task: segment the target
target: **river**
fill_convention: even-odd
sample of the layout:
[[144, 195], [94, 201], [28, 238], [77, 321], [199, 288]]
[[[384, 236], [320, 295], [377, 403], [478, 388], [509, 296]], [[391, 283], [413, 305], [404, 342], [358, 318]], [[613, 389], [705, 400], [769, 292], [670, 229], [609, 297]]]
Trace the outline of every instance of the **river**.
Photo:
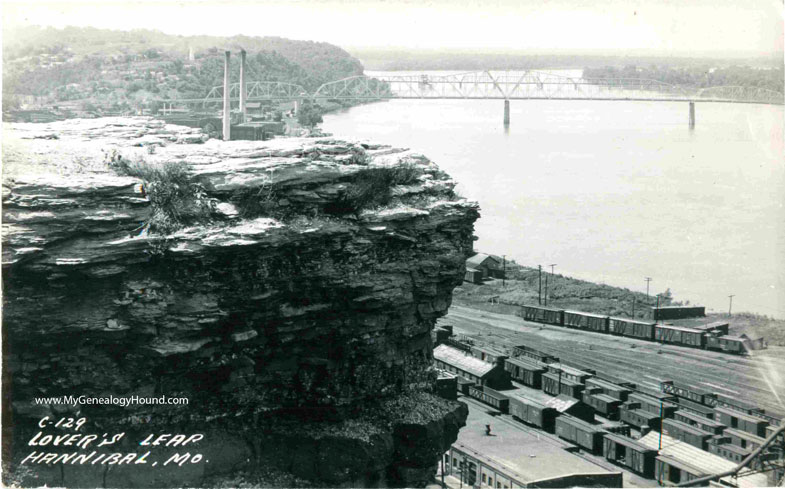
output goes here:
[[476, 225], [476, 250], [506, 256], [526, 266], [557, 264], [556, 273], [645, 292], [645, 277], [652, 277], [651, 293], [671, 290], [676, 300], [687, 300], [717, 311], [728, 311], [729, 295], [734, 294], [733, 311], [749, 311], [785, 319], [785, 166], [783, 162], [783, 106], [697, 103], [695, 130], [688, 129], [688, 104], [683, 102], [557, 101], [536, 100], [512, 101], [509, 131], [502, 124], [503, 104], [502, 100], [395, 100], [359, 106], [324, 116], [323, 129], [337, 136], [366, 139], [414, 149], [436, 162], [459, 182], [458, 191], [481, 204], [482, 216]]

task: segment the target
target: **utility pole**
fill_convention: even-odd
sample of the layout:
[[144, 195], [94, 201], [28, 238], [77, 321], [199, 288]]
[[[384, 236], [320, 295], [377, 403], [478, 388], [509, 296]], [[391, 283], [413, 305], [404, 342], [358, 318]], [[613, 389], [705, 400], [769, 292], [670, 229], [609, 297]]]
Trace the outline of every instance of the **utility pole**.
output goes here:
[[544, 301], [544, 305], [547, 306], [548, 285], [548, 276], [546, 273], [545, 278], [545, 282]]
[[554, 267], [558, 264], [551, 264], [549, 265], [551, 268], [551, 275], [555, 274], [554, 273]]
[[646, 285], [647, 283], [647, 288], [646, 292], [647, 298], [648, 300], [649, 294], [649, 284], [652, 280], [652, 278], [650, 277], [645, 277]]
[[659, 446], [658, 450], [662, 450], [662, 434], [663, 428], [662, 430], [663, 412], [663, 403], [661, 399], [660, 404], [660, 428], [659, 433], [660, 431], [659, 438]]
[[506, 283], [506, 255], [503, 255], [503, 287], [505, 287]]
[[729, 306], [729, 314], [728, 312], [729, 317], [731, 316], [732, 306], [732, 298], [736, 295], [730, 295], [728, 296], [730, 301]]
[[[659, 317], [659, 310], [660, 294], [657, 294], [657, 303], [655, 313], [656, 316]], [[655, 322], [657, 322], [656, 319]]]
[[538, 280], [539, 284], [538, 289], [538, 304], [542, 306], [542, 266], [538, 264]]

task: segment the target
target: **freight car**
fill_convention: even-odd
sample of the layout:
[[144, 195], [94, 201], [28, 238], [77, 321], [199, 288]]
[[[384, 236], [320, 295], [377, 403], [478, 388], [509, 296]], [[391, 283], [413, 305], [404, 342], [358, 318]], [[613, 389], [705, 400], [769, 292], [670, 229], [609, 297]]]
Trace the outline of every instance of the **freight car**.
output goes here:
[[662, 306], [660, 307], [651, 307], [651, 317], [653, 321], [699, 317], [705, 317], [705, 307], [701, 306]]
[[706, 450], [708, 442], [714, 435], [701, 429], [673, 419], [666, 419], [662, 421], [662, 433], [671, 437], [685, 442], [702, 450]]
[[504, 368], [510, 375], [512, 379], [534, 388], [540, 389], [542, 385], [542, 376], [548, 369], [541, 364], [522, 358], [510, 358], [505, 360]]
[[595, 375], [595, 370], [583, 370], [569, 366], [563, 363], [552, 363], [548, 365], [549, 373], [557, 374], [561, 373], [561, 378], [566, 379], [583, 384], [588, 379]]
[[726, 427], [726, 426], [719, 422], [685, 410], [679, 409], [674, 414], [674, 419], [689, 425], [694, 426], [704, 431], [717, 435], [721, 434]]
[[479, 400], [482, 402], [491, 406], [506, 414], [509, 410], [509, 397], [486, 386], [477, 385], [469, 387], [469, 396]]
[[636, 392], [628, 395], [628, 403], [633, 405], [637, 404], [637, 408], [642, 409], [648, 412], [659, 415], [662, 414], [661, 418], [672, 418], [677, 409], [677, 405], [666, 401], [661, 400], [649, 395]]
[[603, 449], [603, 455], [608, 460], [626, 467], [642, 476], [652, 478], [654, 474], [655, 457], [657, 456], [657, 450], [651, 449], [630, 438], [624, 436], [613, 434], [608, 434], [604, 436]]
[[524, 305], [522, 308], [522, 316], [524, 320], [549, 324], [563, 326], [564, 322], [564, 310], [535, 306], [528, 306]]
[[749, 340], [741, 337], [726, 335], [722, 336], [712, 335], [708, 335], [706, 339], [706, 348], [712, 350], [741, 355], [747, 355], [750, 349]]
[[584, 391], [582, 397], [584, 403], [594, 408], [596, 412], [610, 420], [615, 420], [619, 419], [619, 407], [623, 401], [619, 400], [602, 393], [600, 389], [592, 389], [589, 391]]
[[687, 411], [701, 416], [711, 420], [715, 419], [714, 409], [708, 406], [683, 398], [678, 400], [678, 405], [680, 410]]
[[600, 315], [585, 313], [577, 311], [565, 310], [564, 313], [564, 326], [567, 327], [603, 333], [608, 333], [608, 327], [609, 317]]
[[704, 348], [706, 341], [706, 332], [699, 329], [669, 325], [661, 325], [659, 324], [655, 326], [655, 341], [683, 346], [698, 348]]
[[559, 361], [558, 358], [533, 348], [523, 345], [518, 345], [513, 348], [513, 357], [522, 357], [546, 364], [554, 363]]
[[765, 439], [761, 437], [733, 428], [726, 428], [722, 436], [729, 437], [731, 444], [747, 450], [753, 451], [760, 447], [764, 443]]
[[670, 380], [666, 380], [661, 382], [660, 383], [660, 388], [663, 393], [675, 395], [679, 398], [684, 398], [705, 405], [716, 405], [716, 401], [717, 395], [713, 393], [700, 389], [676, 384]]
[[620, 407], [620, 420], [623, 422], [628, 424], [639, 431], [644, 435], [651, 430], [659, 431], [661, 428], [659, 415], [634, 407], [638, 405], [636, 404], [631, 405], [627, 404]]
[[586, 389], [591, 389], [596, 388], [601, 389], [603, 393], [621, 401], [627, 401], [628, 395], [632, 392], [632, 388], [627, 384], [618, 384], [596, 377], [586, 379], [585, 383]]
[[555, 373], [550, 372], [542, 375], [542, 390], [547, 393], [554, 396], [562, 394], [572, 397], [576, 399], [581, 399], [581, 395], [584, 389], [584, 385], [583, 384], [569, 379], [563, 376], [561, 377]]
[[654, 337], [656, 324], [648, 322], [616, 317], [610, 317], [608, 331], [612, 334], [653, 341]]
[[729, 323], [725, 322], [718, 321], [706, 324], [692, 325], [690, 327], [708, 332], [709, 333], [714, 333], [720, 335], [729, 335]]
[[732, 444], [730, 437], [718, 437], [709, 440], [708, 449], [709, 452], [734, 462], [739, 463], [745, 459], [752, 451]]
[[763, 437], [766, 433], [766, 428], [769, 424], [767, 420], [751, 415], [747, 414], [724, 407], [720, 406], [715, 408], [716, 420], [733, 429], [737, 429], [744, 432], [749, 433], [758, 437]]
[[563, 415], [556, 418], [555, 425], [555, 434], [561, 438], [571, 442], [593, 453], [600, 453], [603, 447], [603, 438], [608, 433], [596, 425], [593, 425], [568, 415]]
[[554, 433], [555, 421], [558, 415], [557, 410], [553, 408], [540, 403], [532, 399], [512, 395], [509, 398], [509, 411], [512, 416], [525, 423], [542, 429], [550, 433]]

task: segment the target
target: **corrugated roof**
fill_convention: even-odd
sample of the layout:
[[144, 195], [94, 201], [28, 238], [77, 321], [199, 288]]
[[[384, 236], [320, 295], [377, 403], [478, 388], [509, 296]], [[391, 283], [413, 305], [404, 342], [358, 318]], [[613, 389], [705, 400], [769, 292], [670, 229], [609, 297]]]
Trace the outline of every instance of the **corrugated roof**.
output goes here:
[[[658, 450], [660, 454], [673, 459], [683, 464], [694, 467], [707, 475], [720, 473], [734, 469], [737, 464], [686, 443], [663, 434], [662, 439], [662, 449]], [[733, 483], [737, 483], [738, 487], [767, 487], [767, 478], [765, 474], [754, 474], [734, 479], [729, 477], [722, 479]], [[637, 441], [641, 444], [654, 449], [658, 449], [660, 433], [656, 432], [651, 432]]]
[[723, 435], [733, 435], [739, 438], [755, 442], [761, 444], [765, 442], [765, 438], [760, 437], [755, 435], [741, 430], [730, 428], [725, 428]]
[[604, 438], [610, 439], [617, 443], [630, 447], [634, 448], [639, 451], [647, 451], [652, 450], [656, 451], [656, 449], [643, 445], [636, 440], [633, 439], [626, 436], [615, 434], [607, 434]]
[[433, 355], [434, 359], [444, 362], [458, 369], [478, 377], [483, 377], [496, 367], [495, 365], [483, 361], [448, 345], [443, 344], [436, 347], [433, 351]]
[[475, 268], [481, 266], [485, 261], [489, 259], [494, 261], [497, 266], [499, 263], [495, 258], [491, 256], [486, 254], [479, 253], [466, 260], [466, 266], [469, 268]]

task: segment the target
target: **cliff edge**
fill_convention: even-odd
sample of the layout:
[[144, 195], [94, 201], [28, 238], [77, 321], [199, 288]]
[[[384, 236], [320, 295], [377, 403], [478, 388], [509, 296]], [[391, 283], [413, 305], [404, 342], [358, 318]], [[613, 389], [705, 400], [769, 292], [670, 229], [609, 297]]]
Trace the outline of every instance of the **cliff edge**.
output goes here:
[[[264, 142], [203, 140], [198, 134], [146, 118], [13, 125], [6, 132], [14, 159], [3, 183], [4, 391], [4, 452], [6, 483], [86, 487], [136, 487], [241, 485], [330, 486], [422, 486], [432, 477], [436, 462], [454, 440], [467, 415], [465, 406], [432, 395], [431, 328], [449, 307], [453, 288], [462, 282], [465, 258], [471, 253], [478, 206], [455, 195], [453, 181], [426, 157], [407, 150], [331, 139], [282, 139]], [[44, 420], [84, 419], [80, 434], [124, 435], [103, 448], [31, 443], [32, 439], [77, 432], [45, 424]], [[153, 451], [144, 463], [29, 459], [31, 452], [88, 455], [92, 450], [136, 454]], [[187, 398], [188, 404], [60, 404], [34, 400], [59, 396], [94, 398]], [[203, 434], [193, 445], [143, 445], [148, 434]], [[150, 464], [189, 451], [188, 463]], [[59, 175], [56, 168], [73, 164], [79, 156], [78, 170]]]

